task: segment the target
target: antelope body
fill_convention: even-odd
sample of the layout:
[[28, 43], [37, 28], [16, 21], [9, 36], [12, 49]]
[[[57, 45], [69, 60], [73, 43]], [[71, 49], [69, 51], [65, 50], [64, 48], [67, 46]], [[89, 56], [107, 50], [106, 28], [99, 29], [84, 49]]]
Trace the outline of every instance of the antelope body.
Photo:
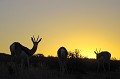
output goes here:
[[32, 43], [33, 41], [33, 45], [32, 49], [30, 49], [24, 46], [18, 42], [15, 42], [10, 45], [10, 49], [12, 58], [12, 61], [14, 61], [17, 68], [17, 70], [21, 68], [22, 69], [25, 67], [27, 67], [28, 69], [29, 65], [29, 57], [33, 55], [36, 51], [38, 46], [38, 44], [41, 40], [42, 38], [39, 39], [39, 35], [36, 41], [34, 37], [35, 36], [31, 37]]
[[97, 71], [101, 70], [100, 69], [100, 66], [102, 66], [104, 70], [105, 71], [106, 71], [105, 64], [109, 65], [107, 66], [109, 71], [110, 71], [110, 61], [111, 55], [108, 51], [104, 51], [100, 52], [101, 51], [97, 52], [99, 51], [96, 52], [95, 50], [96, 58], [98, 63], [98, 67]]
[[59, 64], [60, 66], [60, 72], [63, 73], [66, 71], [67, 67], [67, 57], [68, 53], [66, 48], [64, 47], [60, 47], [57, 52]]

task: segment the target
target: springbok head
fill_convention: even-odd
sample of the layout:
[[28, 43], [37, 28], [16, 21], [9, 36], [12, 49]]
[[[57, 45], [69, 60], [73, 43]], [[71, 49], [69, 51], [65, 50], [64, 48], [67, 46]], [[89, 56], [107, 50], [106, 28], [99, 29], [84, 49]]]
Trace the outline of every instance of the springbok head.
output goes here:
[[93, 52], [96, 54], [96, 59], [100, 58], [101, 57], [100, 52], [101, 54], [101, 49], [99, 49], [99, 52], [97, 49], [96, 47], [96, 51]]
[[41, 37], [39, 40], [39, 34], [37, 39], [36, 40], [33, 34], [33, 38], [32, 36], [31, 39], [34, 45], [37, 46], [38, 44], [42, 39]]

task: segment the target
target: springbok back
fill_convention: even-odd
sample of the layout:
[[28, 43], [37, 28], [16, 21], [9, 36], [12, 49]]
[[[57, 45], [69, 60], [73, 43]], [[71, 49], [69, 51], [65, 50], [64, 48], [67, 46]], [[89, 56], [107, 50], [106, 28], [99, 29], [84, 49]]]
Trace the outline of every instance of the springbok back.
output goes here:
[[110, 61], [111, 55], [108, 51], [104, 51], [100, 52], [101, 51], [97, 52], [99, 51], [96, 52], [95, 50], [96, 58], [98, 63], [98, 67], [97, 71], [101, 70], [100, 69], [100, 66], [102, 66], [104, 70], [105, 71], [106, 71], [105, 64], [109, 65], [108, 66], [108, 70], [110, 71]]

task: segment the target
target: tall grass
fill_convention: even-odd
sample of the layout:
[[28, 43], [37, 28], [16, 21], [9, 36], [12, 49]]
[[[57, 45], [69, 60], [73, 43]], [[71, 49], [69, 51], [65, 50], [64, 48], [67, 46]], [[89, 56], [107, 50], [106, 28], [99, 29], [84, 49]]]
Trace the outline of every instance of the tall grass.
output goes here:
[[[111, 60], [111, 71], [109, 72], [103, 72], [99, 73], [95, 72], [97, 71], [97, 63], [95, 59], [81, 58], [69, 58], [68, 61], [67, 65], [68, 67], [67, 72], [64, 74], [60, 74], [59, 71], [59, 66], [57, 57], [38, 57], [34, 56], [30, 58], [30, 66], [28, 70], [26, 69], [22, 70], [24, 71], [20, 73], [19, 76], [17, 75], [16, 74], [15, 67], [13, 63], [10, 63], [9, 58], [9, 56], [5, 57], [4, 55], [3, 60], [1, 57], [0, 60], [0, 79], [120, 79], [120, 61], [118, 60]], [[12, 68], [14, 72], [15, 70], [15, 72], [12, 73], [14, 74], [10, 74], [10, 65]]]

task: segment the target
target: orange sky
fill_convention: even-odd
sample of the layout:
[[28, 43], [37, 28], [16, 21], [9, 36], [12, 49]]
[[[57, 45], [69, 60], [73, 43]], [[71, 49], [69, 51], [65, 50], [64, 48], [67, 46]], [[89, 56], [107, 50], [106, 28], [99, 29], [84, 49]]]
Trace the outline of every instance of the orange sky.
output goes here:
[[0, 3], [0, 52], [6, 53], [10, 54], [9, 47], [14, 41], [18, 41], [23, 45], [24, 45], [29, 48], [32, 48], [31, 36], [35, 35], [36, 38], [38, 34], [39, 36], [43, 38], [41, 42], [38, 47], [38, 49], [36, 53], [43, 53], [45, 56], [50, 55], [56, 56], [56, 53], [59, 47], [62, 46], [66, 47], [69, 51], [74, 51], [72, 50], [77, 49], [81, 50], [81, 54], [90, 58], [95, 58], [94, 50], [96, 49], [96, 48], [109, 51], [112, 55], [112, 57], [116, 57], [118, 60], [120, 57], [120, 53], [119, 55], [120, 49], [120, 18], [120, 1], [118, 0], [88, 0], [36, 0], [1, 0]]

